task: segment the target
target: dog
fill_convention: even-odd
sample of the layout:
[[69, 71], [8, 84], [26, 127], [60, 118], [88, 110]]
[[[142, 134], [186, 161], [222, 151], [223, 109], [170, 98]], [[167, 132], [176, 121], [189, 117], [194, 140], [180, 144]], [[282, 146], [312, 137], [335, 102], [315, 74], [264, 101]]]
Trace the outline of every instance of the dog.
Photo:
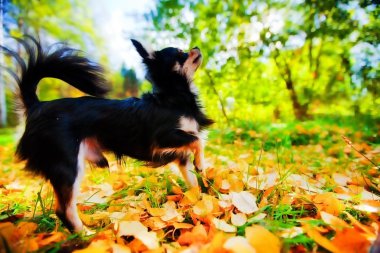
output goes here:
[[[84, 227], [78, 215], [76, 198], [79, 192], [85, 166], [85, 160], [99, 167], [108, 167], [108, 162], [102, 152], [112, 152], [119, 160], [126, 156], [145, 162], [150, 166], [157, 167], [173, 162], [177, 164], [188, 186], [198, 186], [194, 170], [203, 171], [205, 166], [204, 161], [205, 129], [212, 124], [213, 120], [206, 116], [200, 103], [193, 80], [193, 75], [203, 61], [201, 51], [196, 47], [187, 52], [171, 47], [156, 51], [148, 51], [138, 40], [131, 40], [146, 67], [147, 77], [153, 88], [151, 92], [143, 94], [141, 98], [129, 98], [121, 100], [103, 98], [109, 90], [103, 69], [100, 65], [86, 58], [78, 51], [61, 44], [45, 51], [37, 40], [28, 37], [20, 40], [29, 56], [27, 63], [11, 50], [7, 50], [17, 61], [21, 67], [21, 76], [13, 75], [18, 82], [22, 104], [26, 117], [25, 130], [17, 146], [16, 155], [19, 161], [25, 161], [26, 169], [49, 180], [54, 189], [56, 200], [55, 213], [71, 232], [80, 232]], [[85, 96], [77, 98], [65, 98], [48, 101], [40, 101], [36, 94], [38, 83], [45, 77], [60, 79], [91, 96]]]

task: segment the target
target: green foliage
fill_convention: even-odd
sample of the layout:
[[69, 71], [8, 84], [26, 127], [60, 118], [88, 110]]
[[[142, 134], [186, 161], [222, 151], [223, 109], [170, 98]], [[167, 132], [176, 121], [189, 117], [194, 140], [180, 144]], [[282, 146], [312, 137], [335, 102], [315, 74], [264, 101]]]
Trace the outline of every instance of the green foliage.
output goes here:
[[89, 1], [84, 1], [58, 0], [54, 1], [44, 0], [13, 0], [12, 4], [17, 7], [10, 15], [17, 20], [18, 30], [12, 30], [11, 33], [15, 35], [22, 33], [29, 33], [39, 35], [45, 33], [61, 41], [69, 41], [78, 44], [83, 47], [86, 39], [97, 40], [99, 39], [94, 30], [91, 17], [87, 6]]
[[[181, 38], [191, 46], [196, 45], [202, 49], [205, 63], [198, 76], [197, 81], [205, 95], [206, 107], [217, 119], [226, 120], [222, 116], [244, 120], [270, 121], [275, 120], [289, 121], [294, 118], [305, 119], [308, 115], [327, 114], [351, 115], [361, 113], [375, 115], [379, 113], [379, 60], [379, 37], [377, 17], [380, 7], [364, 1], [270, 1], [215, 1], [192, 0], [194, 1], [159, 1], [151, 17], [156, 30], [168, 32], [174, 37]], [[361, 62], [362, 57], [365, 63]]]

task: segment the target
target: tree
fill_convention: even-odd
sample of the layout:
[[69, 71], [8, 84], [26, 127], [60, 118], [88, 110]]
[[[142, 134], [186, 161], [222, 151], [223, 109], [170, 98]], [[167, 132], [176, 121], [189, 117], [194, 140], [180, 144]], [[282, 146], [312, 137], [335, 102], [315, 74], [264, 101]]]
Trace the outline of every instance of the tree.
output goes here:
[[[188, 38], [188, 44], [197, 45], [205, 52], [206, 69], [202, 74], [204, 87], [213, 87], [221, 97], [221, 102], [229, 96], [234, 96], [241, 104], [245, 103], [270, 107], [275, 111], [279, 108], [284, 111], [291, 107], [295, 118], [302, 120], [310, 116], [311, 112], [322, 110], [319, 105], [323, 103], [327, 107], [332, 104], [345, 106], [355, 104], [353, 96], [359, 96], [365, 104], [369, 103], [367, 98], [378, 93], [373, 87], [378, 83], [378, 64], [373, 63], [359, 71], [352, 67], [358, 56], [352, 49], [369, 38], [375, 44], [370, 51], [379, 54], [377, 21], [376, 16], [380, 7], [364, 1], [329, 0], [325, 1], [308, 0], [300, 1], [278, 1], [274, 0], [260, 1], [211, 1], [194, 0], [190, 1], [161, 1], [157, 3], [156, 10], [150, 15], [157, 30], [165, 31], [179, 38]], [[361, 78], [360, 84], [354, 84], [355, 75], [366, 76], [372, 80]], [[362, 19], [368, 18], [368, 22]]]
[[[5, 85], [3, 75], [3, 71], [1, 71], [0, 74], [0, 127], [5, 127], [7, 124], [7, 116], [6, 118], [7, 112], [6, 102], [5, 89]], [[1, 26], [0, 33], [0, 43], [5, 40], [4, 39], [4, 31], [3, 26], [4, 20], [3, 20], [5, 9], [3, 1], [0, 1], [0, 22]], [[5, 65], [4, 64], [4, 58], [3, 54], [0, 53], [0, 67]]]
[[[95, 32], [90, 14], [86, 5], [89, 1], [71, 0], [58, 0], [54, 1], [44, 0], [0, 0], [3, 4], [1, 9], [6, 12], [6, 22], [1, 22], [3, 27], [2, 31], [6, 31], [6, 36], [13, 36], [17, 37], [26, 34], [36, 36], [43, 42], [54, 40], [64, 41], [68, 41], [72, 44], [76, 44], [83, 48], [90, 46], [93, 44], [99, 45], [101, 41]], [[2, 120], [0, 124], [2, 126], [6, 125], [5, 119], [7, 110], [5, 106], [5, 90], [4, 82], [0, 83], [0, 114]], [[53, 85], [58, 81], [54, 80], [43, 80], [49, 86]], [[68, 86], [63, 86], [66, 88], [58, 89], [59, 92], [67, 92], [71, 88]], [[19, 44], [17, 48], [19, 54], [23, 53]], [[4, 40], [2, 38], [0, 44], [3, 44]], [[48, 87], [41, 87], [42, 90]]]

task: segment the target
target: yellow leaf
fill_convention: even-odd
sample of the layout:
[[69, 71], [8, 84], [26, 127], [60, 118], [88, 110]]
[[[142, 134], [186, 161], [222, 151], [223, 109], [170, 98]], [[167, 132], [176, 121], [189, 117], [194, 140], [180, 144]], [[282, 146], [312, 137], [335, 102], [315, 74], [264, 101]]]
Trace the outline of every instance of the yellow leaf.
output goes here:
[[157, 216], [159, 217], [164, 215], [165, 213], [166, 212], [164, 208], [149, 208], [147, 209], [149, 213], [149, 214], [153, 216]]
[[332, 229], [337, 230], [341, 230], [341, 229], [350, 227], [346, 222], [339, 218], [326, 212], [321, 211], [321, 219], [326, 223], [330, 225]]
[[257, 252], [253, 246], [249, 243], [247, 239], [241, 236], [235, 236], [237, 237], [232, 237], [228, 239], [227, 240], [223, 245], [224, 248], [234, 253], [255, 253]]
[[231, 192], [230, 195], [232, 200], [232, 204], [241, 212], [246, 214], [250, 214], [258, 210], [258, 208], [256, 202], [256, 198], [252, 193], [245, 191], [243, 191], [238, 193], [236, 192]]
[[23, 237], [27, 236], [31, 234], [37, 229], [38, 225], [36, 223], [30, 222], [20, 222], [17, 226], [18, 232], [21, 237]]
[[227, 223], [226, 221], [218, 219], [219, 218], [213, 218], [212, 221], [216, 228], [220, 230], [229, 233], [233, 233], [237, 231], [236, 227]]
[[273, 173], [264, 174], [255, 176], [250, 176], [248, 182], [248, 186], [254, 188], [254, 189], [265, 190], [271, 187], [276, 185], [278, 180], [279, 176], [277, 172], [273, 172]]
[[358, 230], [354, 228], [345, 228], [344, 230], [338, 231], [332, 241], [333, 246], [334, 245], [342, 251], [340, 252], [349, 253], [367, 253], [370, 245], [370, 241]]
[[285, 229], [281, 231], [280, 236], [284, 238], [293, 238], [303, 233], [304, 232], [302, 228], [298, 227], [294, 227], [286, 229]]
[[147, 232], [148, 230], [141, 222], [137, 221], [123, 221], [119, 223], [117, 234], [118, 237], [125, 236], [133, 236], [141, 232]]
[[245, 231], [246, 237], [250, 245], [253, 246], [257, 253], [265, 253], [269, 252], [273, 253], [280, 252], [281, 250], [281, 243], [278, 237], [273, 234], [265, 228], [261, 226], [257, 225], [254, 225], [250, 227], [247, 227]]
[[91, 242], [91, 244], [86, 248], [80, 250], [76, 250], [72, 252], [74, 253], [102, 253], [106, 252], [121, 253], [130, 253], [131, 251], [127, 246], [115, 244], [112, 240], [98, 240]]
[[172, 224], [175, 229], [189, 229], [194, 227], [194, 225], [187, 223], [180, 223], [176, 222]]
[[175, 202], [171, 201], [168, 201], [163, 205], [164, 213], [161, 217], [162, 220], [165, 221], [177, 221], [181, 222], [184, 219], [181, 214], [177, 211]]
[[147, 248], [151, 250], [159, 248], [159, 242], [157, 236], [158, 235], [154, 232], [149, 232], [145, 231], [147, 232], [141, 232], [135, 235], [135, 238], [139, 239]]
[[197, 202], [200, 197], [200, 192], [198, 188], [197, 187], [193, 187], [193, 188], [188, 191], [187, 190], [184, 194], [184, 198], [180, 201], [181, 205], [185, 206], [186, 205], [193, 205]]
[[117, 235], [118, 237], [125, 236], [133, 236], [140, 241], [149, 249], [155, 249], [159, 247], [159, 243], [158, 241], [157, 234], [154, 232], [148, 232], [148, 229], [141, 222], [137, 221], [123, 221], [119, 223]]
[[321, 235], [318, 231], [307, 224], [306, 223], [303, 227], [304, 230], [310, 238], [323, 247], [328, 250], [334, 253], [339, 253], [341, 252], [335, 245], [331, 243], [331, 241]]
[[198, 224], [194, 227], [193, 228], [191, 232], [187, 231], [180, 235], [177, 241], [180, 245], [190, 245], [194, 243], [203, 243], [207, 242], [208, 238], [207, 232], [203, 225], [202, 224]]
[[324, 193], [316, 195], [313, 200], [314, 203], [317, 207], [319, 211], [324, 211], [331, 214], [336, 216], [340, 214], [344, 209], [344, 205], [341, 201], [336, 198], [334, 193], [330, 192], [326, 192], [328, 193]]
[[85, 225], [90, 227], [97, 226], [101, 226], [106, 225], [110, 223], [110, 216], [109, 212], [97, 212], [93, 214], [87, 214], [83, 213], [78, 210], [78, 213], [80, 218]]
[[39, 246], [42, 247], [48, 245], [52, 243], [58, 242], [63, 240], [67, 237], [62, 233], [60, 232], [54, 232], [49, 235], [51, 236], [46, 237], [38, 242]]
[[371, 239], [375, 240], [376, 238], [376, 234], [369, 229], [369, 228], [362, 224], [357, 220], [349, 213], [348, 212], [344, 212], [347, 216], [353, 225], [361, 230], [367, 234]]
[[247, 221], [247, 217], [246, 214], [242, 213], [238, 213], [236, 214], [232, 213], [231, 216], [231, 223], [236, 226], [240, 226], [244, 225]]

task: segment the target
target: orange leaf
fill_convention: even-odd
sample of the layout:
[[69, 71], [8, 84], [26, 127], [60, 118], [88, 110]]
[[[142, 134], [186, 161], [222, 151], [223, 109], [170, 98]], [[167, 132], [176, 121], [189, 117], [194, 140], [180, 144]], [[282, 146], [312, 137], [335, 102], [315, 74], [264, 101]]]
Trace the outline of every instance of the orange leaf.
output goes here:
[[341, 252], [338, 247], [337, 247], [333, 244], [326, 238], [321, 235], [318, 231], [307, 224], [306, 223], [303, 227], [303, 228], [307, 235], [317, 243], [326, 249], [334, 253], [339, 253]]
[[280, 252], [281, 250], [281, 243], [278, 237], [273, 234], [265, 228], [261, 226], [257, 225], [252, 225], [251, 227], [247, 227], [245, 231], [247, 240], [248, 240], [249, 244], [253, 246], [257, 253], [265, 253], [269, 252], [273, 253]]
[[63, 233], [59, 232], [52, 232], [49, 236], [44, 238], [44, 239], [38, 241], [39, 246], [42, 247], [48, 245], [52, 243], [58, 242], [64, 240], [66, 237]]
[[373, 239], [377, 238], [376, 237], [376, 234], [372, 232], [369, 228], [362, 224], [357, 220], [349, 213], [348, 212], [344, 212], [347, 216], [353, 225], [364, 232], [368, 234], [367, 235]]
[[192, 230], [191, 232], [185, 232], [179, 236], [178, 240], [176, 241], [181, 245], [190, 245], [194, 243], [202, 243], [200, 244], [207, 242], [208, 236], [207, 237], [207, 232], [204, 226], [200, 224], [197, 224]]
[[330, 225], [332, 229], [336, 230], [340, 230], [346, 228], [350, 227], [349, 226], [346, 222], [339, 218], [335, 216], [328, 213], [322, 211], [321, 213], [321, 217], [324, 222]]
[[363, 253], [368, 252], [368, 247], [369, 249], [370, 243], [368, 239], [358, 230], [354, 228], [346, 228], [341, 231], [337, 232], [334, 238], [331, 242], [333, 244], [343, 252], [348, 253]]
[[344, 209], [344, 205], [341, 201], [336, 198], [334, 193], [330, 192], [325, 193], [319, 194], [314, 197], [314, 203], [317, 207], [319, 211], [324, 211], [331, 214], [336, 216], [340, 214]]

